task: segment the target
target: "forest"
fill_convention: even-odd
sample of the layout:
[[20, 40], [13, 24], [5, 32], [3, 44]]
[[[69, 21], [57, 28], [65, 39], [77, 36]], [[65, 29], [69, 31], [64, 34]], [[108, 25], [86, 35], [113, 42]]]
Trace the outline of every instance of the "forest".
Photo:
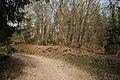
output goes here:
[[[88, 63], [90, 67], [93, 64], [95, 68], [99, 63], [104, 67], [100, 68], [101, 70], [108, 68], [113, 71], [112, 74], [117, 74], [119, 76], [118, 78], [110, 79], [106, 79], [102, 76], [101, 80], [118, 80], [120, 79], [120, 73], [118, 70], [120, 66], [120, 32], [120, 0], [0, 0], [0, 66], [3, 64], [4, 66], [4, 62], [1, 62], [2, 60], [6, 60], [12, 56], [17, 56], [13, 53], [32, 53], [32, 55], [37, 54], [44, 56], [52, 55], [52, 57], [59, 58], [54, 56], [58, 55], [60, 52], [60, 57], [62, 54], [63, 57], [68, 59], [68, 62], [73, 63], [78, 66], [77, 64], [82, 64], [86, 63], [92, 60], [93, 61], [92, 63]], [[3, 80], [8, 80], [10, 79], [7, 79], [1, 78], [1, 72], [0, 74], [0, 79]], [[99, 60], [104, 58], [105, 56], [105, 60]], [[1, 66], [0, 68], [0, 72], [2, 70]], [[47, 54], [42, 54], [44, 53], [49, 53]], [[98, 55], [100, 59], [96, 59], [98, 58]], [[11, 79], [10, 80], [15, 80], [13, 79], [9, 78]], [[79, 51], [83, 51], [83, 53], [81, 52]], [[12, 65], [14, 60], [12, 61]], [[114, 72], [115, 69], [115, 73]]]
[[[65, 45], [70, 47], [81, 48], [81, 47], [89, 49], [94, 51], [95, 50], [100, 50], [104, 52], [106, 53], [104, 54], [119, 54], [120, 52], [120, 12], [119, 1], [115, 1], [109, 0], [111, 1], [93, 0], [80, 0], [82, 1], [76, 0], [58, 0], [46, 1], [42, 0], [32, 4], [26, 5], [24, 9], [20, 11], [22, 12], [26, 12], [24, 16], [26, 18], [20, 23], [16, 22], [15, 25], [19, 26], [17, 34], [17, 30], [13, 38], [14, 42], [33, 43], [40, 45]], [[14, 23], [8, 23], [12, 25]]]

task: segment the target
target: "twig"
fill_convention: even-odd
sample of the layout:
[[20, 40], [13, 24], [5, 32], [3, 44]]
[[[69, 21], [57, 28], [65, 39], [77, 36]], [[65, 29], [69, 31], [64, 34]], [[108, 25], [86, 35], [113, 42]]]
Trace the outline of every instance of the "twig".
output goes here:
[[120, 50], [119, 50], [116, 55], [117, 57], [119, 55], [120, 51]]

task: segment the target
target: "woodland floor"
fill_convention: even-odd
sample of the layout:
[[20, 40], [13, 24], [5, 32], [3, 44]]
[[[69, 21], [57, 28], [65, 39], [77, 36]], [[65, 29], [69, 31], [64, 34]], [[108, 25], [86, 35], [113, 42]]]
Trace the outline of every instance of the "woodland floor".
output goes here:
[[[98, 55], [94, 53], [89, 52], [86, 50], [81, 50], [70, 48], [63, 46], [40, 46], [28, 44], [21, 44], [13, 46], [19, 51], [17, 51], [19, 54], [15, 54], [9, 59], [0, 61], [0, 80], [120, 80], [120, 56], [110, 55]], [[20, 53], [25, 53], [23, 54]]]
[[22, 74], [19, 76], [14, 79], [16, 80], [96, 80], [93, 77], [82, 69], [77, 69], [76, 67], [62, 61], [54, 59], [44, 57], [32, 55], [24, 54], [16, 54], [12, 56], [23, 61], [26, 65], [27, 66], [23, 68], [23, 74]]

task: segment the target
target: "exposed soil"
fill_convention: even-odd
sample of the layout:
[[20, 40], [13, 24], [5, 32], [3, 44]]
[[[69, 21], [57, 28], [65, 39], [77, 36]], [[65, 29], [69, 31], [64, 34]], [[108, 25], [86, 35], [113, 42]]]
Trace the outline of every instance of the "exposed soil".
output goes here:
[[102, 55], [96, 54], [85, 49], [79, 49], [71, 48], [64, 46], [56, 46], [58, 45], [50, 46], [43, 46], [28, 44], [17, 44], [19, 45], [14, 45], [14, 46], [18, 51], [18, 53], [22, 53], [42, 55], [42, 56], [49, 57], [62, 60], [75, 66], [79, 67], [80, 69], [82, 68], [86, 71], [90, 72], [90, 74], [94, 76], [95, 74], [97, 77], [97, 79], [102, 80], [120, 80], [120, 56], [114, 55]]
[[25, 63], [26, 66], [23, 69], [23, 73], [19, 76], [14, 79], [16, 80], [95, 80], [92, 76], [85, 71], [69, 64], [59, 60], [48, 58], [39, 56], [24, 54], [14, 54], [13, 57], [14, 57], [21, 60]]

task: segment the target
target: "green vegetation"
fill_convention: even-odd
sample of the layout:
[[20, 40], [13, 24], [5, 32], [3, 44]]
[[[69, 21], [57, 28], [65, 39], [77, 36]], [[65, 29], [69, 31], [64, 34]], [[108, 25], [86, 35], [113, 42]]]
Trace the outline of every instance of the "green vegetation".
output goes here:
[[19, 27], [18, 23], [19, 23], [23, 20], [24, 16], [24, 14], [21, 10], [20, 12], [20, 9], [24, 8], [25, 5], [29, 3], [29, 0], [17, 0], [19, 1], [15, 0], [14, 1], [8, 0], [0, 0], [0, 6], [1, 4], [0, 9], [0, 44], [4, 45], [5, 44], [9, 44], [10, 38], [14, 32], [16, 27], [18, 27], [13, 25], [17, 24]]
[[9, 58], [12, 53], [16, 52], [16, 49], [11, 46], [7, 45], [3, 45], [5, 46], [0, 46], [0, 59], [4, 59], [7, 58], [5, 59]]
[[24, 19], [24, 12], [22, 10], [26, 4], [27, 6], [27, 4], [31, 2], [28, 0], [0, 0], [0, 57], [4, 57], [2, 56], [7, 55], [11, 56], [9, 55], [14, 51], [12, 47], [10, 45], [11, 41], [10, 43], [10, 39], [15, 31], [17, 31], [19, 27], [19, 23]]
[[108, 55], [109, 54], [117, 54], [117, 56], [120, 52], [120, 6], [116, 5], [118, 4], [113, 4], [111, 0], [110, 5], [110, 17], [109, 24], [110, 24], [107, 30], [106, 39], [105, 49]]

